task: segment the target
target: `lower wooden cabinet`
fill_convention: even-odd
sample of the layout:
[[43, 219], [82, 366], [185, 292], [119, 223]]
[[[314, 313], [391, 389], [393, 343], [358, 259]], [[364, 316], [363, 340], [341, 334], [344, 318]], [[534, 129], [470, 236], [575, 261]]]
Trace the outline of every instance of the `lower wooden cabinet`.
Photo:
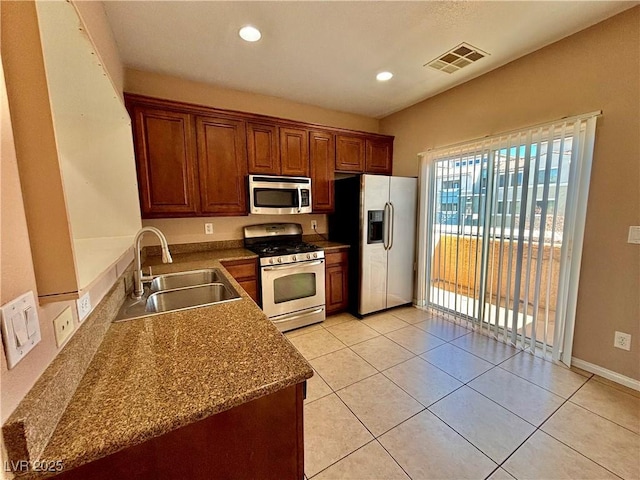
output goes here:
[[348, 309], [348, 255], [347, 251], [325, 253], [325, 285], [326, 307], [326, 314], [329, 315]]
[[261, 306], [261, 300], [259, 284], [258, 267], [258, 259], [248, 259], [246, 260], [241, 260], [221, 261], [222, 264], [232, 276], [257, 304]]
[[54, 478], [62, 480], [106, 480], [121, 479], [150, 480], [273, 479], [303, 479], [304, 469], [303, 402], [305, 391], [305, 381], [177, 429], [74, 469], [62, 472]]

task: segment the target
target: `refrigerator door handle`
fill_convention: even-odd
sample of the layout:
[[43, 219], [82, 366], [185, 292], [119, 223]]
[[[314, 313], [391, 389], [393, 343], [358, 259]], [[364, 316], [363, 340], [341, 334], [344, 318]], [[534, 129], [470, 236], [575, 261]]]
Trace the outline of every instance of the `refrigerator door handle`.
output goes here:
[[385, 250], [389, 250], [389, 232], [390, 210], [390, 204], [387, 202], [384, 207], [383, 214], [383, 246]]
[[391, 250], [393, 246], [394, 240], [394, 236], [393, 232], [395, 225], [395, 209], [393, 205], [393, 203], [389, 202], [390, 211], [390, 215], [389, 230], [389, 236], [388, 234], [389, 242], [388, 249]]

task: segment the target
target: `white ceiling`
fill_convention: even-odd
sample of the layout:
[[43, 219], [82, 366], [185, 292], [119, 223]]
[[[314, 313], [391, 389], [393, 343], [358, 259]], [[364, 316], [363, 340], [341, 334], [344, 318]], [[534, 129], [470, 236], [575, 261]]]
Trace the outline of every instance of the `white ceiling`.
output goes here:
[[[105, 8], [125, 66], [163, 73], [225, 87], [279, 97], [336, 110], [380, 118], [469, 80], [631, 7], [638, 2], [614, 1], [565, 1], [465, 2], [399, 1], [317, 2], [313, 1], [279, 2], [207, 1], [106, 1]], [[464, 41], [491, 55], [451, 75], [422, 66]], [[244, 42], [237, 36], [238, 28], [251, 23], [262, 31], [263, 38], [255, 43]], [[375, 81], [375, 73], [387, 69], [396, 75], [388, 83]]]

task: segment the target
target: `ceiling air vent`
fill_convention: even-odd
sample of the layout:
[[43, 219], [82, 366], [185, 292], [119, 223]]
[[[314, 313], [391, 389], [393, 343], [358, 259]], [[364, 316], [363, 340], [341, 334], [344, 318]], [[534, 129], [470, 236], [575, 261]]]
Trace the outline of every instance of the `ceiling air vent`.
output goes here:
[[487, 53], [466, 43], [462, 43], [456, 47], [424, 65], [450, 74], [455, 72], [466, 66], [483, 58], [488, 55]]

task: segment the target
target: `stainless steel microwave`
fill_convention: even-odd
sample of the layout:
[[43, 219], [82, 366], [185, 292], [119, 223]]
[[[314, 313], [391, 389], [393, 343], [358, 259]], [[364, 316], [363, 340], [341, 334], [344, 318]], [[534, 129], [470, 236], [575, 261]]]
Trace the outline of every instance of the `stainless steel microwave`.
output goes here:
[[250, 214], [299, 214], [312, 212], [311, 193], [311, 179], [307, 177], [289, 177], [279, 176], [249, 175]]

